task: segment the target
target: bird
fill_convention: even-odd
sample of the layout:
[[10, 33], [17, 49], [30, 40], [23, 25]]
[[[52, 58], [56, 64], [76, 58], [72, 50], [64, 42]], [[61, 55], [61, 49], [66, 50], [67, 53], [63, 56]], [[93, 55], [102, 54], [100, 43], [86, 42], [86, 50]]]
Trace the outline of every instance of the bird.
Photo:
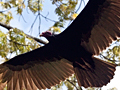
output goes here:
[[49, 42], [49, 43], [41, 47], [31, 51], [14, 57], [8, 61], [5, 62], [0, 65], [0, 90], [2, 90], [6, 85], [7, 83], [7, 90], [35, 90], [40, 89], [38, 90], [49, 88], [58, 84], [74, 74], [76, 75], [76, 77], [79, 86], [82, 86], [86, 88], [89, 87], [101, 87], [104, 85], [108, 84], [112, 78], [113, 78], [116, 67], [116, 65], [105, 61], [94, 56], [98, 55], [109, 46], [112, 42], [113, 41], [120, 37], [120, 0], [89, 0], [86, 6], [85, 7], [77, 17], [64, 31], [57, 35], [55, 35], [48, 31], [44, 32], [39, 36], [41, 36], [45, 37]]

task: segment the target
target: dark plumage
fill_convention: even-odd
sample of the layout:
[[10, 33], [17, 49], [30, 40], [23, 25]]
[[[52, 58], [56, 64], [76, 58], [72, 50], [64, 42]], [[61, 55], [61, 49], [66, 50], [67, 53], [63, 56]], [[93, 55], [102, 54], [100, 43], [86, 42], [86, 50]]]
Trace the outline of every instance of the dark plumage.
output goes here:
[[49, 41], [49, 43], [42, 47], [32, 51], [15, 57], [4, 63], [0, 65], [0, 77], [1, 81], [0, 86], [0, 90], [4, 88], [5, 84], [7, 84], [8, 88], [8, 90], [23, 90], [24, 88], [28, 90], [36, 90], [37, 88], [41, 89], [50, 88], [50, 87], [60, 83], [60, 81], [63, 81], [74, 73], [75, 73], [76, 76], [78, 81], [79, 86], [90, 87], [102, 87], [102, 86], [107, 84], [113, 77], [116, 65], [104, 61], [97, 58], [93, 57], [95, 55], [99, 55], [100, 52], [108, 47], [112, 40], [116, 40], [120, 35], [120, 29], [119, 31], [120, 23], [120, 0], [89, 0], [88, 4], [86, 6], [80, 14], [67, 29], [60, 34], [55, 36], [49, 34], [45, 36]]

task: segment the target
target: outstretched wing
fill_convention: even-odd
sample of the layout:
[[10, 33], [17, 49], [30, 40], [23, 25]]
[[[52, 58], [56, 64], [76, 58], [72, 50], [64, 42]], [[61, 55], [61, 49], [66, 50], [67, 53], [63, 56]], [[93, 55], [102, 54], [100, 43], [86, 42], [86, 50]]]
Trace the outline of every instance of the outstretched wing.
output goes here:
[[118, 39], [116, 38], [120, 36], [120, 0], [89, 0], [88, 4], [86, 6], [80, 14], [73, 22], [64, 32], [59, 35], [59, 37], [63, 37], [64, 40], [66, 38], [65, 42], [66, 40], [71, 41], [73, 44], [77, 42], [81, 43], [81, 44], [85, 49], [93, 54], [97, 55], [103, 50], [107, 48], [105, 47], [108, 47], [112, 41]]
[[7, 90], [25, 90], [23, 89], [32, 90], [43, 89], [48, 88], [52, 88], [50, 87], [60, 83], [60, 81], [62, 81], [69, 77], [70, 76], [74, 73], [72, 63], [67, 60], [63, 58], [62, 58], [54, 52], [55, 51], [51, 49], [51, 45], [47, 44], [46, 46], [42, 47], [27, 53], [17, 56], [13, 58], [7, 62], [4, 63], [0, 65], [0, 90], [2, 90], [7, 83]]
[[94, 22], [95, 22], [92, 27], [91, 30], [90, 34], [89, 32], [88, 32], [84, 34], [83, 35], [83, 36], [89, 34], [86, 38], [83, 38], [83, 42], [80, 44], [84, 47], [90, 52], [97, 55], [103, 50], [110, 45], [111, 42], [112, 44], [112, 41], [117, 39], [117, 37], [120, 37], [120, 0], [106, 0], [104, 1], [102, 6], [99, 6], [99, 7], [97, 11], [94, 16]]

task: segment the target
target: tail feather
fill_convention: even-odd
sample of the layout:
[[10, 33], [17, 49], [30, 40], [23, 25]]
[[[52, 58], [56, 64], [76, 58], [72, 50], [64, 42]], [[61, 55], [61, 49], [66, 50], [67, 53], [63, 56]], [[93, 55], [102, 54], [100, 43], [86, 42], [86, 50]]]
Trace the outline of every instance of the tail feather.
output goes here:
[[[87, 73], [84, 71], [83, 70], [83, 75], [85, 79], [84, 81], [85, 85], [85, 87], [90, 86], [92, 84], [89, 80], [88, 77], [89, 79], [89, 77]], [[88, 78], [86, 78], [87, 76]]]
[[[83, 84], [83, 80], [81, 79], [83, 79], [82, 74], [80, 71], [81, 70], [77, 68], [76, 67], [74, 71], [76, 72], [76, 76], [77, 78], [78, 76], [80, 80], [78, 80], [78, 78], [77, 79], [78, 81], [79, 86], [84, 86], [81, 84]], [[78, 74], [78, 72], [79, 72], [79, 73]]]
[[97, 58], [93, 57], [92, 58], [92, 59], [94, 63], [95, 66], [93, 67], [95, 68], [85, 69], [78, 67], [74, 67], [74, 72], [75, 70], [76, 77], [78, 81], [79, 86], [84, 86], [85, 88], [90, 87], [103, 87], [101, 86], [105, 85], [110, 82], [111, 79], [113, 78], [116, 65], [108, 62], [106, 62]]

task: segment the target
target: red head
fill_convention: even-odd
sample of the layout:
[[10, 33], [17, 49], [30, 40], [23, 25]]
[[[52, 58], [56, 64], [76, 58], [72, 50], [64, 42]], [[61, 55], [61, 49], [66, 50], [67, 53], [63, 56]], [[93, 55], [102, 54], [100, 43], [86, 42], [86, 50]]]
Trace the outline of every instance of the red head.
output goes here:
[[52, 36], [52, 33], [49, 31], [45, 31], [47, 32], [42, 32], [42, 34], [40, 34], [40, 37], [47, 37]]

